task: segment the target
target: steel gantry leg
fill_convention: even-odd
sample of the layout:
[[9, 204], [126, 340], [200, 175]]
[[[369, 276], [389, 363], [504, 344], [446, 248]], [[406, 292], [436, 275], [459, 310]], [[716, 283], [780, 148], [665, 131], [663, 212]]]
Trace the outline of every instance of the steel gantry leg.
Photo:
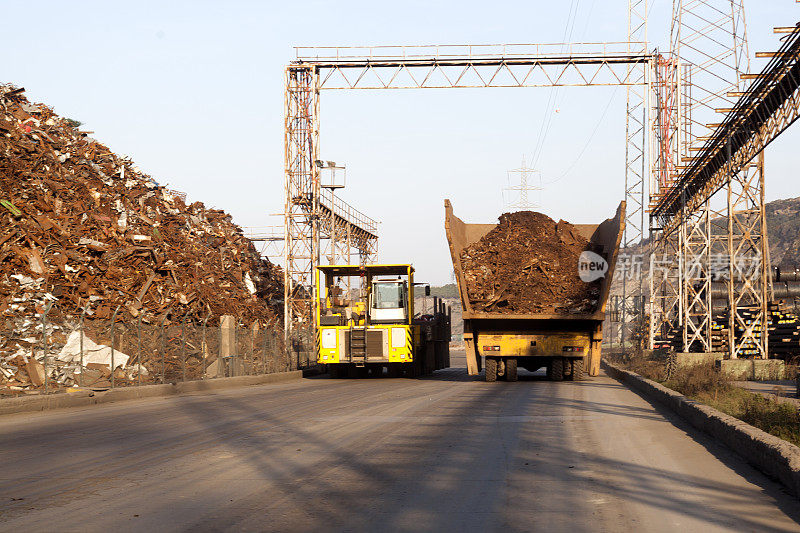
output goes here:
[[656, 344], [670, 343], [674, 345], [677, 340], [682, 340], [683, 280], [683, 247], [679, 232], [667, 235], [658, 229], [653, 229], [651, 233], [650, 278], [650, 326], [651, 348]]
[[683, 252], [682, 301], [683, 317], [682, 328], [683, 346], [685, 351], [711, 352], [712, 321], [711, 294], [711, 230], [708, 201], [700, 210], [686, 214], [686, 221], [681, 225]]
[[770, 273], [769, 254], [767, 244], [764, 198], [764, 152], [762, 151], [755, 162], [733, 177], [728, 184], [728, 239], [729, 275], [726, 281], [728, 299], [728, 338], [731, 358], [767, 358], [769, 353], [767, 304], [772, 298], [769, 279]]
[[285, 187], [284, 220], [284, 318], [286, 335], [290, 336], [295, 325], [310, 322], [312, 309], [312, 274], [319, 261], [319, 190], [320, 186], [317, 166], [313, 163], [317, 158], [319, 132], [318, 121], [318, 107], [319, 97], [316, 74], [312, 68], [306, 67], [288, 66], [285, 72]]
[[[627, 87], [626, 112], [625, 180], [624, 192], [626, 204], [625, 227], [621, 246], [628, 252], [643, 241], [645, 226], [645, 193], [646, 173], [651, 169], [647, 161], [650, 125], [648, 121], [650, 64], [632, 65], [629, 76], [641, 84]], [[635, 331], [640, 335], [644, 335], [644, 282], [640, 272], [637, 276], [622, 276], [621, 299], [618, 334], [620, 346], [623, 352], [630, 349]], [[628, 0], [628, 42], [647, 43], [647, 28], [648, 6], [647, 0]], [[638, 340], [640, 347], [642, 339]]]

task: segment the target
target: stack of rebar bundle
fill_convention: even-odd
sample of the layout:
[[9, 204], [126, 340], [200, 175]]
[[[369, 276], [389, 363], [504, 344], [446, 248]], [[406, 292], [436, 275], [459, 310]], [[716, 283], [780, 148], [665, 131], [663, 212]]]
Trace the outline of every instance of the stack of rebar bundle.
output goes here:
[[781, 359], [788, 359], [800, 355], [800, 321], [797, 316], [787, 311], [784, 306], [783, 302], [769, 303], [768, 310], [770, 320], [769, 327], [769, 337], [768, 339], [770, 356]]
[[[767, 322], [768, 336], [768, 353], [770, 358], [787, 359], [794, 357], [800, 357], [800, 319], [794, 314], [788, 311], [785, 304], [781, 301], [768, 304]], [[756, 311], [743, 309], [738, 312], [743, 321], [734, 325], [734, 338], [739, 347], [738, 356], [741, 358], [758, 357], [760, 353], [757, 343], [763, 333], [761, 325], [757, 323]], [[711, 338], [713, 352], [725, 353], [729, 352], [729, 317], [727, 312], [717, 313], [713, 318]], [[677, 327], [671, 329], [665, 334], [656, 338], [655, 344], [679, 352], [684, 351], [682, 331]], [[745, 334], [745, 328], [751, 328], [754, 333], [753, 338], [741, 342]], [[702, 347], [696, 342], [688, 350], [693, 351], [701, 351]]]

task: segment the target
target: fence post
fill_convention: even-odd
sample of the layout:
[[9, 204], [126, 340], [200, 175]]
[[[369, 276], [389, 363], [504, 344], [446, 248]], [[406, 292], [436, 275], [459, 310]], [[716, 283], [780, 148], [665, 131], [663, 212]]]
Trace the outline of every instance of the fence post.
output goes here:
[[235, 377], [238, 375], [237, 368], [239, 357], [239, 351], [238, 347], [239, 337], [239, 328], [238, 317], [234, 323], [234, 331], [233, 354], [232, 360], [233, 362], [231, 374], [231, 377]]
[[165, 355], [166, 349], [165, 326], [165, 322], [167, 318], [165, 315], [161, 322], [160, 326], [161, 342], [161, 384], [165, 384]]
[[[291, 344], [291, 337], [285, 336], [282, 339], [282, 347], [283, 355], [282, 366], [284, 367], [284, 371], [291, 371], [292, 360], [292, 356], [290, 348]], [[278, 342], [280, 342], [282, 338], [278, 338]]]
[[268, 348], [267, 327], [265, 326], [262, 333], [263, 342], [262, 359], [262, 374], [267, 374], [268, 372], [267, 368]]
[[233, 316], [229, 315], [224, 315], [220, 317], [220, 333], [219, 356], [219, 361], [228, 363], [226, 366], [230, 368], [230, 372], [226, 372], [231, 378], [234, 373], [235, 362], [233, 358], [235, 357], [236, 337], [237, 324]]
[[250, 329], [250, 354], [251, 356], [249, 372], [253, 375], [257, 375], [256, 366], [255, 345], [256, 343], [255, 338], [258, 332], [258, 322], [254, 321]]
[[[46, 328], [47, 324], [47, 316], [53, 305], [52, 301], [48, 303], [42, 315], [43, 348], [44, 354], [44, 359], [43, 363], [44, 371], [44, 376], [45, 394], [49, 393], [49, 376], [48, 353], [47, 330]], [[34, 365], [35, 363], [35, 356], [34, 358]]]
[[220, 320], [220, 324], [217, 330], [218, 343], [217, 358], [218, 363], [217, 368], [217, 378], [220, 374], [221, 369], [224, 376], [226, 372], [225, 363], [222, 354], [222, 329], [223, 331], [222, 322], [223, 318], [221, 315]]
[[210, 311], [203, 321], [202, 328], [202, 341], [201, 345], [202, 355], [202, 366], [201, 379], [205, 379], [206, 374], [207, 362], [207, 357], [206, 355], [208, 350], [206, 333], [207, 329], [207, 322], [211, 316]]
[[140, 313], [137, 324], [137, 365], [138, 363], [137, 372], [137, 386], [141, 386], [141, 371], [143, 367], [142, 362], [142, 349], [141, 332], [142, 314]]
[[182, 376], [182, 381], [185, 382], [186, 380], [186, 357], [185, 352], [186, 342], [185, 335], [186, 323], [186, 319], [188, 315], [184, 315], [182, 322], [182, 329], [181, 352]]
[[115, 386], [115, 350], [114, 345], [115, 329], [115, 325], [117, 314], [119, 310], [120, 306], [118, 305], [112, 315], [110, 332], [111, 336], [110, 342], [111, 356], [111, 388], [113, 389]]
[[85, 315], [87, 311], [87, 307], [84, 307], [81, 314], [80, 319], [80, 375], [79, 386], [83, 387], [85, 383], [84, 375], [85, 371], [84, 364], [84, 323]]

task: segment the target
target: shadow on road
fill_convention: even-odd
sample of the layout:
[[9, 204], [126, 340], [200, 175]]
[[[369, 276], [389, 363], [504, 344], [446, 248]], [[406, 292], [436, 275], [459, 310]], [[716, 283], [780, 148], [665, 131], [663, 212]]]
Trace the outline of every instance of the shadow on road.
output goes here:
[[[769, 516], [744, 516], [736, 510], [748, 504], [759, 491], [753, 487], [709, 481], [702, 473], [687, 475], [626, 460], [616, 460], [593, 453], [576, 454], [574, 441], [576, 434], [564, 422], [512, 423], [507, 421], [541, 412], [537, 404], [547, 408], [549, 413], [568, 417], [583, 414], [595, 416], [614, 415], [652, 420], [662, 420], [652, 409], [593, 401], [590, 389], [581, 398], [542, 394], [545, 388], [488, 386], [424, 407], [390, 409], [386, 424], [374, 423], [354, 437], [338, 439], [335, 430], [326, 431], [315, 428], [313, 408], [308, 413], [313, 419], [281, 420], [262, 412], [257, 416], [265, 423], [281, 424], [301, 443], [304, 454], [287, 458], [268, 431], [247, 435], [248, 448], [236, 451], [236, 440], [225, 439], [228, 446], [258, 470], [269, 487], [246, 496], [247, 500], [195, 523], [197, 529], [251, 527], [254, 514], [271, 516], [276, 512], [290, 520], [303, 520], [303, 529], [329, 528], [450, 531], [500, 529], [527, 530], [531, 522], [508, 518], [512, 516], [534, 518], [541, 515], [542, 501], [548, 501], [550, 517], [563, 527], [568, 516], [585, 514], [587, 526], [591, 526], [595, 504], [585, 501], [588, 490], [612, 495], [618, 500], [644, 505], [653, 516], [664, 510], [713, 526], [724, 524], [743, 530], [760, 529]], [[199, 421], [212, 422], [232, 413], [248, 418], [251, 407], [237, 398], [222, 398], [217, 402], [190, 411]], [[718, 445], [709, 445], [706, 449], [746, 479], [756, 484], [764, 482], [762, 477]], [[453, 368], [420, 380], [387, 380], [387, 384], [402, 388], [428, 385], [467, 373]], [[796, 520], [800, 519], [797, 503], [773, 487], [767, 490], [784, 512]], [[368, 393], [339, 406], [341, 412], [358, 413], [372, 398]], [[567, 386], [593, 387], [592, 383], [543, 383], [551, 388]], [[665, 484], [681, 488], [665, 493]], [[708, 439], [686, 432], [698, 442]], [[540, 377], [531, 374], [529, 381], [541, 381]], [[715, 505], [702, 505], [698, 501], [713, 501]]]
[[[24, 491], [25, 501], [4, 503], [0, 523], [17, 516], [24, 520], [53, 508], [65, 525], [74, 526], [75, 512], [64, 515], [58, 506], [77, 499], [94, 513], [77, 513], [87, 529], [112, 526], [121, 512], [131, 510], [163, 520], [161, 530], [337, 530], [522, 531], [536, 528], [581, 531], [598, 530], [603, 511], [616, 517], [618, 529], [649, 529], [643, 524], [629, 523], [619, 502], [646, 510], [649, 519], [668, 514], [710, 527], [723, 525], [737, 530], [762, 530], [778, 509], [797, 522], [800, 518], [799, 504], [731, 453], [656, 405], [649, 407], [606, 394], [625, 387], [607, 379], [553, 383], [527, 371], [521, 383], [460, 384], [481, 379], [467, 376], [465, 369], [452, 368], [421, 379], [349, 380], [308, 379], [297, 385], [259, 387], [163, 400], [125, 411], [123, 405], [64, 415], [43, 426], [0, 434], [0, 450], [24, 450], [19, 461], [31, 460], [29, 477], [9, 475], [0, 480], [0, 496], [19, 497]], [[710, 481], [701, 468], [691, 473], [601, 454], [587, 420], [604, 422], [596, 427], [619, 428], [618, 421], [660, 422], [664, 417], [753, 485]], [[765, 493], [775, 505], [761, 505], [764, 515], [741, 512]], [[600, 437], [613, 440], [633, 438], [621, 432]]]

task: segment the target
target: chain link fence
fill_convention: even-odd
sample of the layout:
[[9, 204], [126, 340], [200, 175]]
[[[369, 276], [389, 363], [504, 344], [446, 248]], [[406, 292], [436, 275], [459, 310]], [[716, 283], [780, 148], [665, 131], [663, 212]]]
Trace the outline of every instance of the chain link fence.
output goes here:
[[47, 303], [36, 318], [0, 320], [0, 392], [6, 395], [54, 392], [76, 387], [98, 390], [124, 387], [275, 373], [307, 368], [316, 364], [313, 333], [310, 328], [296, 328], [291, 338], [286, 340], [282, 321], [276, 320], [247, 323], [234, 317], [224, 320], [197, 319], [189, 316], [155, 319], [134, 318], [118, 309], [110, 316], [100, 317], [84, 313], [78, 316], [62, 313], [58, 306]]

